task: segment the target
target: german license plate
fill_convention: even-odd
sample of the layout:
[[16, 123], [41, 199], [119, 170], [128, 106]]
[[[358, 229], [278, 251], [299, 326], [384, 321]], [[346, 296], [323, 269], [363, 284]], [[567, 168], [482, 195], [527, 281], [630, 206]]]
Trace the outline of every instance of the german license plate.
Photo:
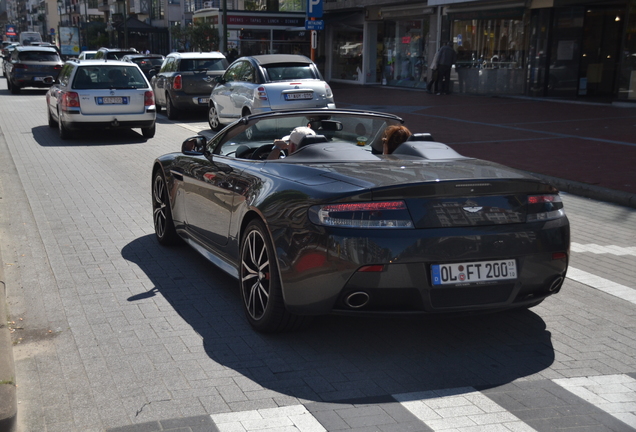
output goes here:
[[117, 104], [128, 104], [128, 97], [98, 97], [97, 100], [98, 105]]
[[201, 104], [208, 104], [209, 102], [209, 98], [198, 98], [198, 103]]
[[285, 96], [285, 100], [302, 100], [313, 99], [313, 93], [311, 92], [306, 92], [302, 93], [286, 93]]
[[517, 279], [516, 261], [512, 259], [507, 260], [487, 261], [432, 265], [431, 269], [433, 285], [445, 285], [484, 282]]

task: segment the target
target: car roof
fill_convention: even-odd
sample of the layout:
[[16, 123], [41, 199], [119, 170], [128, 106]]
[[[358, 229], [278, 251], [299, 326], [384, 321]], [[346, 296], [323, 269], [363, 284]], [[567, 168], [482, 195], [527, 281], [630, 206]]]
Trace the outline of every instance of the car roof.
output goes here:
[[301, 55], [285, 54], [270, 54], [268, 55], [261, 55], [251, 56], [255, 61], [262, 65], [281, 63], [303, 63], [310, 64], [314, 63], [310, 59], [305, 56]]
[[48, 46], [23, 46], [19, 45], [21, 46], [16, 46], [17, 51], [33, 51], [48, 52], [57, 53], [57, 51], [54, 47]]
[[130, 59], [137, 58], [164, 58], [164, 56], [160, 54], [129, 54], [122, 57], [123, 58], [132, 58]]
[[217, 51], [211, 52], [186, 52], [182, 53], [176, 52], [171, 53], [167, 56], [172, 57], [193, 58], [226, 58], [222, 53]]

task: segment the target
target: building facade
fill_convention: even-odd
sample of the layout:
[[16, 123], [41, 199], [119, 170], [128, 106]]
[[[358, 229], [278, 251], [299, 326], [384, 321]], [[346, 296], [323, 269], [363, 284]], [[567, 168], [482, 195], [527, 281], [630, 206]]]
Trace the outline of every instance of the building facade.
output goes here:
[[330, 80], [364, 84], [383, 84], [404, 87], [424, 87], [432, 75], [429, 65], [441, 42], [451, 41], [458, 57], [452, 76], [453, 92], [490, 95], [503, 94], [622, 101], [636, 101], [636, 0], [463, 0], [434, 0], [397, 3], [393, 1], [359, 0], [325, 1], [325, 31], [323, 36], [326, 55], [325, 74]]

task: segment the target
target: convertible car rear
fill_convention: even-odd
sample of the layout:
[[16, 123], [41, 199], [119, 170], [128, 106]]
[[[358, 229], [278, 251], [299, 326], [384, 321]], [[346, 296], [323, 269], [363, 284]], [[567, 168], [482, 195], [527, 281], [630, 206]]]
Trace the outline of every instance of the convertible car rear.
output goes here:
[[[569, 225], [557, 189], [529, 174], [486, 161], [464, 157], [425, 134], [415, 134], [391, 155], [380, 155], [382, 133], [389, 125], [403, 123], [398, 116], [348, 110], [312, 110], [251, 115], [228, 126], [209, 141], [199, 136], [184, 141], [182, 151], [158, 157], [153, 168], [152, 187], [155, 232], [160, 243], [171, 244], [183, 240], [238, 280], [247, 319], [257, 331], [272, 332], [293, 329], [303, 325], [311, 314], [431, 314], [470, 313], [532, 307], [560, 290], [567, 270], [570, 238]], [[279, 160], [266, 160], [274, 140], [287, 136], [294, 127], [309, 125], [318, 134], [308, 143], [301, 142], [297, 151]]]

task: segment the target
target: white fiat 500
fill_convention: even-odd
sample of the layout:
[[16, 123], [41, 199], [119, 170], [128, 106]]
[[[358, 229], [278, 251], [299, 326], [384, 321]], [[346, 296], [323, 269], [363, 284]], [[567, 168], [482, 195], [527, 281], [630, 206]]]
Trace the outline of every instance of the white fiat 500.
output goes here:
[[233, 62], [221, 77], [216, 78], [217, 84], [212, 90], [208, 106], [208, 119], [211, 129], [217, 131], [225, 125], [245, 116], [252, 114], [293, 109], [334, 109], [336, 106], [331, 88], [324, 80], [315, 64], [307, 57], [300, 55], [271, 54], [242, 57]]
[[62, 139], [70, 138], [73, 131], [92, 129], [139, 128], [145, 138], [152, 138], [155, 133], [156, 110], [154, 94], [147, 79], [136, 64], [127, 62], [110, 60], [73, 60], [65, 63], [58, 78], [51, 87], [46, 95], [48, 122], [50, 127], [58, 127], [59, 135]]

